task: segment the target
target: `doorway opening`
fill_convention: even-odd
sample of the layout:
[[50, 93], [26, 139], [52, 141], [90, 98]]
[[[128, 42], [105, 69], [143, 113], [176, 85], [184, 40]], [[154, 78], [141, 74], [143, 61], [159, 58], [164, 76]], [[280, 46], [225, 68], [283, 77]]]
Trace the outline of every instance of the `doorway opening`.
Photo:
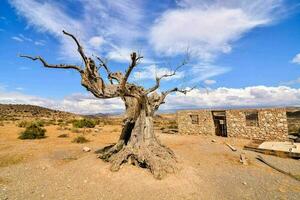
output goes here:
[[227, 133], [226, 116], [226, 112], [224, 111], [212, 111], [212, 114], [215, 127], [215, 134], [218, 136], [227, 137]]

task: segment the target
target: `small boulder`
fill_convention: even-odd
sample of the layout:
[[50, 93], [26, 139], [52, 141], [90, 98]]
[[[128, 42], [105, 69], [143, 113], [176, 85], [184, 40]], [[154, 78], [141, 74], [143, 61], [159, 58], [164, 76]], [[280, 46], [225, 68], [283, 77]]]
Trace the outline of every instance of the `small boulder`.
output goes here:
[[91, 150], [91, 148], [87, 147], [83, 147], [83, 151], [86, 152], [90, 152]]

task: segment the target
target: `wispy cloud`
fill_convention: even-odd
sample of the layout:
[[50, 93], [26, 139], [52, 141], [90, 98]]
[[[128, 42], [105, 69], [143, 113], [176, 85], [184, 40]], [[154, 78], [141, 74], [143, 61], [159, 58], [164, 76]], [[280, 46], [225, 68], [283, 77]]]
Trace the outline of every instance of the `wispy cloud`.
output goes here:
[[18, 42], [22, 42], [25, 41], [21, 38], [17, 36], [14, 36], [10, 38]]
[[247, 32], [258, 26], [267, 25], [273, 22], [278, 16], [276, 14], [283, 5], [283, 0], [247, 0], [243, 1], [229, 0], [220, 1], [218, 0], [205, 0], [201, 1], [191, 0], [178, 0], [179, 8], [168, 10], [158, 19], [152, 28], [150, 35], [150, 40], [156, 51], [167, 55], [182, 54], [189, 47], [193, 55], [200, 58], [205, 61], [210, 61], [215, 59], [218, 54], [231, 52], [232, 47], [232, 43], [241, 37]]
[[300, 53], [298, 54], [293, 58], [291, 62], [296, 64], [300, 64]]
[[39, 31], [46, 32], [57, 38], [61, 44], [61, 56], [66, 59], [79, 59], [73, 43], [60, 32], [64, 30], [71, 32], [76, 35], [84, 46], [86, 51], [91, 54], [105, 54], [108, 52], [113, 52], [115, 47], [122, 48], [133, 48], [136, 43], [144, 34], [142, 34], [142, 21], [143, 15], [141, 2], [133, 2], [129, 0], [118, 1], [100, 0], [80, 0], [75, 3], [82, 5], [82, 12], [78, 18], [75, 18], [67, 14], [65, 8], [57, 2], [48, 1], [26, 0], [11, 0], [10, 3], [16, 10], [16, 11], [28, 21], [29, 25], [35, 28]]
[[212, 85], [217, 83], [216, 80], [208, 79], [207, 79], [203, 81], [204, 83], [204, 84], [208, 85]]
[[195, 65], [194, 65], [190, 71], [189, 73], [194, 74], [195, 74], [194, 78], [192, 78], [190, 82], [193, 83], [195, 83], [200, 82], [213, 77], [229, 72], [232, 69], [229, 67], [224, 67], [211, 64], [207, 63], [199, 63]]
[[23, 34], [19, 34], [16, 36], [14, 36], [10, 38], [18, 42], [29, 42], [34, 44], [35, 45], [40, 46], [44, 46], [46, 42], [43, 40], [36, 40], [36, 41], [30, 38], [25, 36]]
[[298, 78], [296, 79], [284, 82], [279, 83], [282, 85], [290, 86], [292, 85], [299, 84], [300, 82], [300, 78]]

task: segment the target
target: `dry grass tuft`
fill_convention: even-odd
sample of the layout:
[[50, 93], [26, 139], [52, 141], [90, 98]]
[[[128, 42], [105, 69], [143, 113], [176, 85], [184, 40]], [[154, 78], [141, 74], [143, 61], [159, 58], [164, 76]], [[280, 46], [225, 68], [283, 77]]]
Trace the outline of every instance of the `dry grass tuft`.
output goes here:
[[0, 155], [0, 168], [3, 167], [7, 167], [9, 166], [18, 164], [23, 162], [26, 159], [21, 155], [9, 155], [5, 154], [7, 155]]

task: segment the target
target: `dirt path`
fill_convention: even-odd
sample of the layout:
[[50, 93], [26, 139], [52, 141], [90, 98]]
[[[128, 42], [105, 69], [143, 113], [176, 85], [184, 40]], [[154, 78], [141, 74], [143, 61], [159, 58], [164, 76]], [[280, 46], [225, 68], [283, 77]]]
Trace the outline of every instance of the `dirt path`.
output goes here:
[[[82, 152], [82, 147], [87, 146], [95, 150], [117, 140], [120, 127], [104, 126], [99, 133], [88, 133], [87, 137], [92, 141], [86, 144], [75, 144], [70, 142], [76, 134], [68, 131], [58, 131], [56, 126], [47, 127], [47, 139], [32, 141], [23, 141], [16, 139], [21, 129], [10, 123], [0, 128], [0, 199], [83, 199], [220, 199], [300, 199], [300, 182], [279, 173], [255, 160], [256, 153], [246, 151], [246, 156], [249, 160], [250, 164], [246, 167], [239, 162], [239, 156], [243, 145], [249, 141], [240, 139], [196, 136], [159, 135], [163, 143], [174, 150], [179, 159], [181, 170], [175, 174], [169, 176], [162, 180], [155, 180], [147, 170], [137, 168], [133, 166], [124, 165], [120, 171], [114, 173], [110, 172], [108, 164], [96, 158], [95, 154]], [[285, 159], [269, 156], [264, 156], [268, 159], [272, 160], [282, 167], [300, 175], [300, 164], [298, 160]], [[233, 152], [224, 144], [225, 140], [237, 148], [238, 152]], [[71, 134], [69, 138], [56, 138], [62, 132]], [[217, 142], [210, 142], [214, 138]]]

